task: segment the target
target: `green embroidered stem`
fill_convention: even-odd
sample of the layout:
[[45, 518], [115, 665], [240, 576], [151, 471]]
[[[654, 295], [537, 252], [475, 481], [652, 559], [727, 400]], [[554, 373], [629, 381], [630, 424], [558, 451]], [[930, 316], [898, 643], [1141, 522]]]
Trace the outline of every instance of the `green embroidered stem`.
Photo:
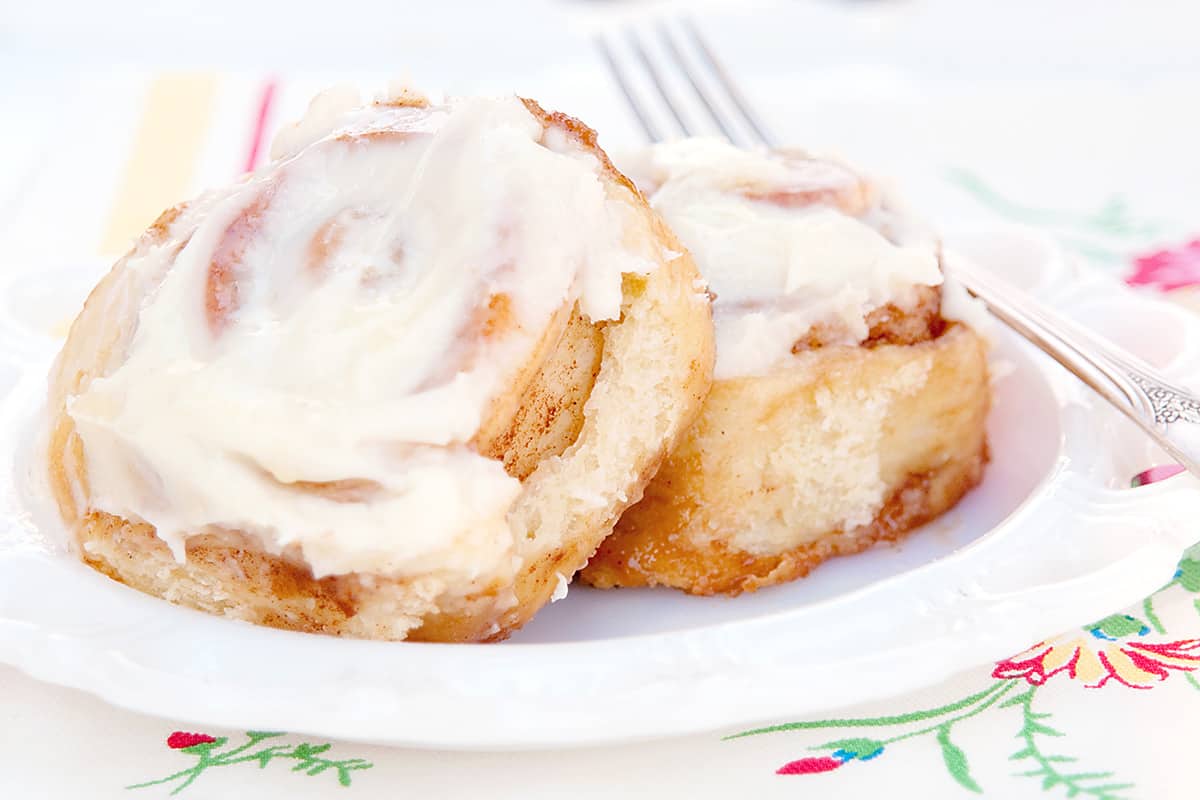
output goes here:
[[1014, 761], [1031, 760], [1036, 764], [1036, 768], [1020, 774], [1021, 776], [1041, 778], [1043, 791], [1060, 785], [1065, 789], [1068, 797], [1084, 794], [1100, 800], [1123, 800], [1114, 792], [1131, 787], [1132, 783], [1113, 783], [1089, 786], [1087, 783], [1112, 778], [1113, 772], [1092, 772], [1064, 773], [1055, 765], [1073, 762], [1076, 758], [1060, 755], [1048, 755], [1041, 750], [1038, 741], [1039, 736], [1063, 736], [1062, 732], [1051, 727], [1043, 721], [1052, 716], [1047, 713], [1038, 713], [1033, 710], [1032, 703], [1038, 688], [1031, 686], [1028, 690], [1007, 700], [1004, 706], [1019, 705], [1022, 709], [1022, 727], [1016, 736], [1023, 744], [1022, 748], [1009, 758]]
[[947, 179], [974, 197], [976, 201], [1002, 216], [1026, 224], [1046, 226], [1057, 226], [1113, 236], [1146, 236], [1156, 234], [1161, 226], [1145, 221], [1131, 218], [1124, 200], [1119, 196], [1113, 196], [1096, 211], [1084, 214], [1024, 206], [1004, 197], [975, 174], [963, 168], [951, 168], [947, 173]]
[[240, 746], [220, 754], [214, 762], [214, 765], [222, 765], [234, 762], [234, 757], [250, 749], [259, 743], [267, 739], [281, 737], [287, 734], [283, 732], [271, 731], [247, 731], [247, 742]]
[[969, 193], [979, 202], [1006, 217], [1033, 224], [1070, 224], [1080, 222], [1079, 218], [1074, 215], [1056, 211], [1026, 207], [1009, 200], [1001, 195], [982, 180], [978, 175], [963, 168], [952, 168], [947, 171], [947, 179]]
[[187, 776], [186, 780], [172, 790], [169, 794], [173, 796], [177, 794], [194, 782], [209, 764], [201, 762], [191, 769], [181, 771], [162, 779], [130, 785], [125, 787], [127, 790], [144, 788], [169, 782], [184, 776]]
[[[879, 748], [907, 739], [937, 731], [936, 739], [941, 749], [945, 765], [952, 778], [965, 788], [980, 794], [982, 790], [970, 774], [966, 754], [950, 740], [950, 734], [954, 724], [979, 714], [998, 702], [1018, 684], [1014, 681], [1001, 681], [991, 687], [983, 701], [961, 714], [920, 729], [891, 737], [875, 743]], [[832, 750], [840, 747], [844, 749], [847, 743], [843, 740], [810, 747], [809, 750]]]
[[254, 747], [267, 739], [281, 737], [285, 733], [249, 731], [245, 744], [224, 752], [217, 750], [227, 742], [227, 737], [181, 749], [198, 759], [193, 766], [163, 778], [127, 786], [129, 790], [164, 784], [183, 779], [169, 794], [176, 795], [189, 786], [209, 768], [256, 761], [262, 769], [275, 759], [286, 759], [295, 761], [292, 771], [305, 773], [311, 776], [330, 770], [336, 771], [338, 783], [343, 786], [351, 785], [350, 771], [370, 769], [374, 765], [364, 759], [356, 758], [333, 761], [319, 755], [332, 748], [331, 744], [316, 745], [305, 743], [294, 745], [273, 745], [249, 752]]
[[1151, 626], [1157, 633], [1162, 634], [1166, 633], [1164, 626], [1155, 611], [1153, 601], [1155, 595], [1149, 595], [1143, 602], [1143, 610], [1144, 614]]
[[[984, 702], [969, 711], [957, 716], [922, 729], [899, 735], [883, 740], [884, 744], [890, 744], [929, 733], [942, 728], [950, 729], [954, 724], [974, 716], [980, 713], [996, 703], [1006, 694], [1017, 685], [1017, 681], [1007, 680], [999, 682], [1001, 688], [993, 694]], [[992, 688], [996, 688], [995, 684]]]
[[[941, 751], [945, 765], [952, 778], [965, 788], [979, 794], [983, 791], [970, 774], [966, 754], [950, 740], [951, 730], [956, 723], [979, 714], [996, 703], [1018, 684], [1014, 681], [1002, 681], [991, 687], [985, 699], [966, 712], [923, 728], [872, 743], [881, 750], [884, 746], [937, 731], [936, 739]], [[810, 747], [809, 750], [834, 750], [839, 748], [846, 749], [849, 740], [841, 740]]]
[[727, 740], [769, 733], [796, 730], [807, 730], [827, 728], [858, 727], [883, 727], [917, 721], [922, 721], [967, 708], [1009, 685], [1011, 681], [1001, 680], [986, 689], [955, 702], [932, 709], [923, 710], [892, 716], [858, 719], [842, 719], [795, 722], [754, 729], [723, 737]]

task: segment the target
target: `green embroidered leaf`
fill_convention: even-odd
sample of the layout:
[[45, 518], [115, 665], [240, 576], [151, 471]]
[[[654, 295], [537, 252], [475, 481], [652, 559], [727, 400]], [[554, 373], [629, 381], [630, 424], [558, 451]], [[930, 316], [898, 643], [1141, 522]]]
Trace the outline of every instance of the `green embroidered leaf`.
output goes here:
[[1110, 771], [1105, 772], [1085, 772], [1070, 774], [1065, 774], [1062, 776], [1064, 780], [1075, 782], [1083, 780], [1092, 780], [1112, 777], [1114, 773]]
[[1132, 783], [1116, 783], [1114, 784], [1106, 784], [1101, 786], [1093, 787], [1091, 790], [1092, 792], [1107, 793], [1119, 790], [1131, 788], [1135, 785]]
[[1033, 691], [1032, 686], [1030, 689], [1022, 693], [1013, 696], [1005, 700], [999, 704], [1000, 709], [1024, 704], [1032, 699]]
[[851, 738], [828, 742], [815, 749], [841, 750], [854, 759], [863, 760], [871, 758], [880, 753], [884, 747], [883, 742], [868, 738]]
[[[1163, 634], [1166, 632], [1162, 622], [1155, 611], [1154, 604], [1155, 595], [1153, 594], [1143, 599], [1143, 611], [1152, 628], [1158, 633]], [[1174, 577], [1171, 582], [1158, 591], [1161, 592], [1169, 588], [1175, 581]]]
[[217, 737], [214, 741], [208, 742], [202, 742], [180, 749], [180, 752], [192, 754], [200, 754], [207, 753], [220, 748], [228, 741], [228, 737]]
[[963, 787], [975, 793], [982, 793], [982, 789], [970, 775], [968, 763], [965, 753], [949, 739], [950, 727], [946, 725], [938, 728], [937, 741], [940, 746], [946, 767], [951, 776]]
[[1178, 583], [1187, 591], [1195, 593], [1200, 591], [1200, 560], [1189, 558], [1184, 558], [1179, 565]]
[[1060, 731], [1032, 720], [1028, 720], [1025, 727], [1024, 731], [1031, 734], [1035, 733], [1050, 736], [1063, 736], [1064, 734]]
[[311, 758], [332, 748], [332, 744], [313, 745], [308, 743], [301, 743], [294, 747], [292, 753], [294, 757], [304, 759]]
[[1041, 750], [1038, 741], [1038, 735], [1049, 736], [1059, 736], [1063, 734], [1037, 720], [1049, 718], [1048, 714], [1036, 712], [1032, 709], [1032, 692], [1022, 707], [1022, 726], [1017, 735], [1024, 746], [1009, 760], [1032, 760], [1038, 767], [1018, 774], [1023, 777], [1040, 778], [1043, 791], [1059, 786], [1068, 798], [1085, 795], [1096, 800], [1121, 800], [1113, 791], [1127, 787], [1131, 784], [1110, 784], [1102, 786], [1090, 786], [1089, 783], [1112, 778], [1113, 772], [1084, 772], [1072, 773], [1060, 772], [1056, 764], [1075, 762], [1074, 757], [1046, 753]]
[[1098, 631], [1109, 639], [1117, 639], [1140, 634], [1146, 630], [1147, 626], [1143, 622], [1129, 615], [1121, 614], [1113, 614], [1088, 627], [1088, 631]]

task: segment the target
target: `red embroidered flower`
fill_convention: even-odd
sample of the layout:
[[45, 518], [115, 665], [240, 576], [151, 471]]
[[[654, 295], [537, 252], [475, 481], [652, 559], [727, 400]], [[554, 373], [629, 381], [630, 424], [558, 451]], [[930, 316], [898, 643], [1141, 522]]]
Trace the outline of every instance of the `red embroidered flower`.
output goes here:
[[167, 745], [172, 749], [184, 749], [195, 745], [211, 743], [216, 741], [215, 737], [206, 734], [180, 731], [174, 731], [167, 739]]
[[828, 743], [823, 747], [836, 748], [829, 756], [809, 757], [789, 762], [776, 770], [776, 774], [783, 775], [812, 774], [831, 771], [852, 760], [868, 761], [884, 753], [885, 743], [877, 740], [865, 738], [851, 738]]
[[808, 757], [787, 763], [776, 770], [776, 774], [782, 775], [811, 774], [830, 771], [842, 766], [846, 762], [837, 758], [827, 757]]
[[1164, 643], [1152, 643], [1133, 641], [1106, 641], [1098, 646], [1082, 637], [1072, 639], [1043, 642], [1011, 658], [997, 663], [992, 675], [1004, 679], [1024, 679], [1033, 686], [1041, 685], [1054, 675], [1064, 673], [1092, 688], [1102, 687], [1111, 679], [1132, 688], [1146, 689], [1167, 678], [1171, 670], [1192, 671], [1200, 668], [1200, 640], [1191, 639]]
[[1129, 285], [1149, 285], [1167, 291], [1189, 286], [1200, 284], [1200, 238], [1179, 247], [1161, 250], [1137, 257], [1134, 261], [1135, 272], [1125, 279]]

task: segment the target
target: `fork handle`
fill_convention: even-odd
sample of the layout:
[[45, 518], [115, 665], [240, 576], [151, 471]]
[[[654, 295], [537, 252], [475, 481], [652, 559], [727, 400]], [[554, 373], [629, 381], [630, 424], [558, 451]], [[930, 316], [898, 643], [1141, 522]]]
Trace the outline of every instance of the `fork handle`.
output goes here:
[[1051, 309], [1028, 294], [960, 259], [945, 259], [946, 272], [987, 305], [994, 315], [1052, 357], [1135, 423], [1172, 457], [1193, 474], [1200, 477], [1200, 396], [1171, 382], [1145, 362]]

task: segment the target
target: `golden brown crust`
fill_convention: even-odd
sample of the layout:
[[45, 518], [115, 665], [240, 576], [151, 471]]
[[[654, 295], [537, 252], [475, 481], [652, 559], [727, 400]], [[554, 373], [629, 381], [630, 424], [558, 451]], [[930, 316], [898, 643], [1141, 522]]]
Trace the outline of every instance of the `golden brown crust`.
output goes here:
[[[131, 522], [104, 512], [89, 512], [79, 529], [78, 538], [84, 562], [114, 579], [151, 594], [163, 594], [165, 584], [201, 610], [247, 618], [270, 626], [310, 632], [338, 633], [357, 611], [358, 579], [350, 576], [314, 579], [308, 567], [283, 557], [265, 554], [255, 542], [236, 534], [195, 536], [188, 539], [186, 563], [178, 563], [150, 525]], [[241, 581], [254, 591], [223, 597], [208, 588]]]
[[[951, 325], [940, 337], [910, 345], [883, 344], [874, 348], [828, 347], [802, 352], [794, 364], [766, 376], [717, 381], [698, 420], [649, 485], [642, 501], [628, 510], [579, 576], [583, 582], [597, 587], [668, 585], [696, 594], [739, 593], [801, 577], [827, 557], [856, 552], [879, 540], [893, 540], [944, 512], [979, 481], [986, 458], [985, 420], [990, 398], [984, 341], [962, 325]], [[856, 519], [870, 519], [847, 530], [838, 520]], [[875, 495], [870, 488], [877, 481], [881, 487]]]
[[[194, 608], [280, 628], [366, 638], [473, 641], [501, 639], [526, 622], [549, 599], [562, 575], [569, 579], [595, 549], [627, 505], [637, 499], [666, 450], [695, 417], [711, 381], [713, 353], [710, 303], [693, 288], [699, 276], [690, 257], [636, 190], [595, 145], [595, 133], [569, 117], [547, 114], [529, 100], [526, 105], [547, 126], [558, 125], [595, 153], [610, 197], [630, 212], [630, 247], [661, 264], [647, 276], [625, 275], [621, 320], [594, 325], [569, 306], [559, 311], [507, 401], [495, 403], [477, 441], [481, 451], [503, 461], [508, 472], [523, 479], [523, 492], [513, 510], [516, 554], [524, 563], [514, 578], [483, 577], [466, 586], [435, 574], [401, 577], [355, 574], [316, 578], [296, 552], [268, 553], [256, 538], [236, 531], [197, 532], [186, 539], [186, 561], [178, 562], [152, 527], [91, 508], [83, 446], [67, 409], [69, 398], [120, 364], [133, 331], [138, 303], [163, 276], [136, 275], [121, 260], [90, 296], [61, 353], [51, 383], [50, 478], [63, 518], [74, 527], [82, 558], [94, 568], [137, 589]], [[349, 476], [344, 481], [296, 486], [296, 490], [335, 495], [329, 499], [353, 502], [371, 488]], [[133, 255], [166, 242], [181, 214], [176, 208], [164, 214], [139, 243]], [[634, 398], [653, 398], [645, 415], [627, 427], [622, 416]], [[223, 313], [232, 294], [216, 279], [215, 311]], [[569, 488], [580, 485], [602, 502], [572, 500]], [[234, 275], [233, 265], [216, 271], [218, 280]]]
[[643, 541], [615, 535], [606, 539], [580, 577], [583, 582], [602, 589], [659, 585], [672, 586], [696, 595], [737, 594], [802, 578], [828, 558], [859, 553], [880, 542], [894, 542], [953, 507], [981, 478], [988, 458], [986, 442], [974, 456], [951, 460], [926, 472], [911, 474], [891, 492], [872, 522], [847, 531], [834, 530], [819, 539], [776, 554], [756, 555], [733, 549], [721, 540], [715, 540], [707, 547], [698, 549], [684, 539], [655, 536], [647, 529], [642, 529]]

